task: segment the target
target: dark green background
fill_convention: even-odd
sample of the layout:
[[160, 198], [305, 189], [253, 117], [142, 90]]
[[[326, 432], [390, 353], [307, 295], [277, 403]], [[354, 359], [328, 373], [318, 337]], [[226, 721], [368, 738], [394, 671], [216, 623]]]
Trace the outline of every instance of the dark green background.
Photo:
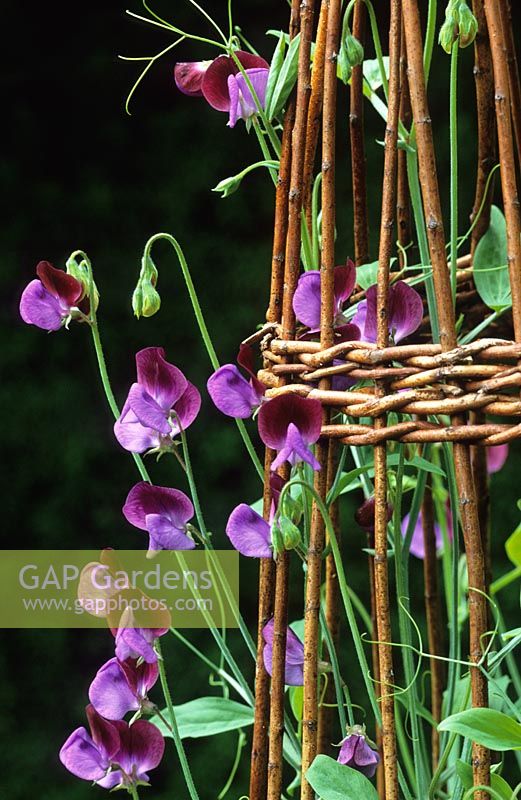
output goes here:
[[[3, 547], [24, 548], [141, 547], [144, 535], [126, 523], [119, 512], [128, 490], [137, 479], [132, 460], [113, 440], [111, 416], [102, 397], [88, 330], [79, 324], [52, 336], [21, 323], [17, 310], [19, 296], [41, 258], [61, 267], [72, 249], [84, 248], [92, 260], [101, 296], [99, 315], [113, 387], [121, 403], [134, 376], [134, 351], [149, 345], [163, 345], [168, 355], [203, 392], [203, 411], [190, 431], [192, 454], [206, 516], [217, 545], [228, 546], [223, 531], [228, 512], [240, 501], [254, 501], [260, 489], [232, 422], [218, 414], [203, 391], [209, 370], [174, 253], [164, 244], [155, 250], [163, 306], [160, 316], [136, 322], [129, 302], [147, 237], [164, 229], [180, 239], [191, 267], [208, 325], [222, 360], [233, 360], [238, 344], [263, 318], [267, 299], [274, 192], [265, 172], [249, 175], [241, 192], [224, 201], [210, 188], [258, 158], [256, 138], [246, 135], [242, 122], [232, 131], [226, 127], [226, 116], [176, 92], [172, 75], [174, 61], [214, 57], [211, 49], [185, 44], [154, 67], [135, 96], [131, 118], [124, 113], [124, 100], [140, 66], [119, 61], [116, 54], [140, 55], [156, 52], [171, 42], [167, 33], [124, 16], [125, 3], [92, 1], [87, 5], [18, 3], [3, 3], [3, 67], [1, 73], [4, 145], [0, 153], [0, 174], [3, 200], [2, 251], [2, 489]], [[10, 800], [79, 800], [104, 794], [66, 773], [56, 755], [67, 734], [82, 722], [87, 689], [95, 670], [112, 654], [113, 642], [109, 632], [41, 631], [4, 633], [0, 661], [0, 733], [3, 752], [0, 794]], [[475, 163], [472, 48], [462, 52], [460, 73], [461, 229], [466, 229], [472, 200]], [[186, 745], [203, 800], [216, 797], [233, 761], [235, 736], [187, 741]], [[431, 113], [437, 140], [442, 197], [448, 199], [448, 58], [436, 46], [431, 83]], [[352, 212], [350, 196], [346, 91], [340, 88], [337, 257], [340, 262], [352, 252]], [[517, 523], [515, 470], [520, 460], [515, 453], [510, 466], [493, 479], [493, 527], [498, 575], [507, 568], [501, 544]], [[263, 31], [287, 25], [287, 6], [282, 0], [235, 2], [235, 19], [268, 59], [275, 43]], [[166, 644], [170, 681], [176, 703], [213, 692], [205, 672], [177, 643]], [[367, 143], [373, 257], [381, 194], [383, 124], [380, 118], [367, 107]], [[362, 534], [352, 522], [352, 506], [343, 508], [346, 558], [353, 586], [365, 597], [366, 576]], [[159, 800], [187, 795], [169, 742], [163, 765], [153, 773], [154, 788], [142, 792]], [[253, 627], [256, 601], [256, 565], [245, 561], [242, 566], [242, 610]], [[160, 8], [169, 19], [200, 33], [205, 28], [189, 5], [164, 2]], [[150, 466], [156, 483], [186, 488], [176, 461], [166, 458]], [[228, 797], [236, 798], [246, 790], [247, 759]], [[353, 648], [346, 634], [343, 647], [344, 669], [352, 675]], [[297, 570], [291, 618], [302, 615]], [[418, 564], [413, 569], [416, 608], [422, 606]], [[214, 651], [210, 634], [193, 634], [206, 653]], [[225, 2], [211, 2], [212, 11], [225, 24]], [[242, 643], [235, 633], [229, 637], [238, 654], [243, 653]]]

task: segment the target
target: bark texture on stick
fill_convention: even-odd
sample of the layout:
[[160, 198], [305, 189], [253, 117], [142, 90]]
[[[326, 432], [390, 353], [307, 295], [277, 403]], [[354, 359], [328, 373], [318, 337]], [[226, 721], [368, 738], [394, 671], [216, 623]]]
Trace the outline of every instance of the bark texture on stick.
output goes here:
[[[369, 262], [369, 230], [367, 206], [366, 165], [364, 134], [364, 117], [363, 72], [362, 65], [353, 67], [351, 76], [349, 121], [351, 156], [354, 227], [354, 261], [357, 266]], [[363, 45], [365, 41], [366, 11], [364, 0], [356, 0], [353, 15], [352, 33]]]
[[502, 25], [504, 34], [507, 60], [510, 98], [512, 121], [518, 161], [518, 165], [521, 169], [521, 88], [518, 63], [514, 35], [514, 22], [512, 16], [512, 9], [510, 0], [500, 0], [500, 8]]
[[[411, 229], [410, 201], [407, 168], [407, 155], [405, 149], [398, 149], [397, 199], [396, 203], [397, 211], [397, 239], [404, 250], [412, 242]], [[409, 131], [412, 119], [407, 73], [406, 53], [404, 36], [402, 31], [401, 53], [400, 60], [400, 119], [405, 128]], [[406, 259], [400, 250], [399, 257], [400, 268], [404, 268]]]
[[[334, 342], [334, 326], [335, 205], [336, 92], [337, 88], [336, 57], [338, 50], [341, 20], [341, 0], [330, 0], [327, 28], [325, 55], [323, 104], [322, 193], [322, 245], [321, 272], [321, 313], [320, 342], [323, 347], [330, 347]], [[305, 778], [305, 774], [317, 754], [318, 714], [318, 670], [322, 561], [322, 553], [324, 548], [325, 524], [317, 504], [313, 502], [312, 507], [310, 537], [307, 559], [304, 641], [304, 682], [302, 736], [302, 777], [301, 800], [314, 800], [315, 792]], [[316, 447], [316, 456], [322, 468], [315, 475], [315, 489], [324, 502], [327, 497], [327, 471], [329, 445], [327, 440], [320, 439]], [[325, 389], [330, 388], [330, 379], [326, 378], [319, 384]], [[329, 423], [329, 411], [324, 407], [324, 424]]]
[[[446, 258], [445, 243], [430, 116], [427, 101], [423, 64], [423, 51], [419, 10], [417, 0], [403, 0], [406, 43], [413, 116], [416, 127], [420, 178], [431, 260], [439, 321], [440, 341], [443, 350], [450, 350], [457, 345], [454, 309]], [[470, 661], [481, 662], [483, 649], [482, 635], [487, 631], [487, 604], [484, 595], [485, 585], [485, 570], [475, 492], [470, 461], [470, 449], [467, 444], [454, 444], [454, 461], [460, 501], [460, 512], [464, 537], [469, 581]], [[490, 753], [486, 747], [473, 743], [473, 775], [475, 784], [486, 785], [490, 784]], [[471, 672], [472, 703], [475, 708], [488, 706], [488, 689], [486, 677], [475, 667]], [[465, 418], [453, 415], [451, 424], [459, 426], [465, 424]], [[490, 795], [484, 790], [476, 792], [476, 800], [483, 800]]]
[[[375, 547], [374, 568], [375, 596], [381, 700], [382, 728], [382, 743], [386, 800], [399, 800], [394, 695], [395, 684], [391, 643], [392, 639], [387, 550], [387, 458], [386, 443], [375, 445], [374, 454], [375, 476]], [[388, 302], [390, 261], [394, 238], [394, 226], [396, 199], [396, 186], [398, 155], [397, 140], [400, 100], [401, 0], [392, 0], [389, 42], [390, 65], [389, 80], [389, 103], [385, 137], [384, 176], [383, 184], [377, 284], [377, 347], [386, 347], [388, 343]], [[386, 428], [386, 416], [375, 418], [374, 425], [376, 431]], [[382, 397], [385, 393], [385, 383], [377, 380], [374, 393]]]

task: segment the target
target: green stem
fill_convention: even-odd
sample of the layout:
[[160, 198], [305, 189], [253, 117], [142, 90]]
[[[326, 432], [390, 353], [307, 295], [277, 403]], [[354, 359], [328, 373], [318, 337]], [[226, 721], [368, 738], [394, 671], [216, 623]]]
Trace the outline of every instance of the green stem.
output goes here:
[[134, 784], [130, 784], [127, 788], [128, 792], [134, 800], [139, 800], [139, 796], [138, 793], [137, 788]]
[[246, 736], [242, 730], [241, 730], [238, 737], [237, 748], [235, 757], [230, 774], [223, 788], [217, 797], [217, 800], [223, 800], [230, 788], [239, 767], [242, 750], [246, 742]]
[[428, 84], [431, 63], [436, 30], [437, 4], [437, 0], [429, 0], [428, 9], [428, 13], [426, 31], [424, 49], [424, 61], [425, 83]]
[[454, 305], [456, 301], [457, 273], [458, 229], [458, 167], [457, 90], [459, 39], [456, 39], [452, 47], [451, 55], [449, 109], [450, 145], [450, 270], [452, 294]]
[[169, 716], [169, 721], [173, 740], [179, 759], [187, 788], [190, 794], [191, 800], [199, 800], [199, 796], [195, 787], [186, 755], [178, 729], [175, 713], [169, 688], [161, 652], [160, 640], [158, 638], [155, 645], [158, 657], [158, 665], [160, 680]]
[[[148, 258], [155, 241], [166, 240], [174, 249], [177, 255], [201, 336], [211, 363], [215, 370], [219, 369], [220, 363], [207, 328], [188, 265], [181, 247], [174, 237], [166, 233], [157, 233], [149, 239], [145, 246], [144, 259]], [[236, 424], [245, 446], [256, 470], [261, 480], [264, 481], [264, 471], [242, 419], [237, 419]]]

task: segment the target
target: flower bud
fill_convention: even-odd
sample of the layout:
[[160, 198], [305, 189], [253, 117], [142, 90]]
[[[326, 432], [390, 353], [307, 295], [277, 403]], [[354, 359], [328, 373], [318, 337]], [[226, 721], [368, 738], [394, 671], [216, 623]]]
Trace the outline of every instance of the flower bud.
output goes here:
[[[362, 529], [369, 533], [373, 532], [375, 527], [375, 499], [373, 496], [364, 501], [364, 503], [359, 507], [355, 513], [355, 520]], [[387, 502], [387, 522], [391, 519], [393, 511], [392, 505]]]
[[279, 555], [285, 550], [283, 536], [281, 530], [277, 524], [273, 524], [271, 528], [271, 538], [273, 551], [275, 556]]
[[297, 525], [299, 524], [302, 514], [302, 504], [300, 500], [292, 497], [287, 492], [284, 497], [282, 511], [283, 515]]
[[345, 39], [344, 45], [346, 50], [348, 61], [351, 68], [362, 64], [364, 59], [364, 50], [363, 46], [359, 40], [349, 32]]
[[279, 524], [285, 551], [286, 550], [291, 550], [297, 548], [301, 543], [301, 535], [297, 526], [288, 518], [282, 515], [279, 519]]
[[132, 307], [136, 317], [151, 317], [159, 310], [161, 303], [161, 298], [155, 287], [157, 282], [158, 272], [149, 254], [142, 261], [142, 266], [138, 282], [132, 297]]
[[[66, 270], [67, 274], [71, 275], [83, 285], [84, 292], [78, 304], [82, 311], [88, 314], [91, 302], [96, 311], [99, 304], [99, 293], [93, 279], [90, 262], [85, 253], [77, 251], [69, 257], [66, 263]], [[76, 256], [81, 256], [81, 260], [77, 260]], [[92, 293], [90, 290], [92, 286]]]
[[474, 15], [466, 3], [467, 2], [461, 2], [458, 7], [459, 23], [459, 47], [464, 48], [472, 44], [476, 36], [478, 28], [478, 24]]

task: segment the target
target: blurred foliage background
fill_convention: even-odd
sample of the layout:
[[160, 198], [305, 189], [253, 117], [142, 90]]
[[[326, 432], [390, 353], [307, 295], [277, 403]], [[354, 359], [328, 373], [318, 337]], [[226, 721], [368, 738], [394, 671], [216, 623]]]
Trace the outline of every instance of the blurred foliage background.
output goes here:
[[[118, 61], [117, 55], [151, 55], [171, 42], [168, 33], [125, 16], [125, 3], [93, 0], [87, 6], [73, 8], [64, 2], [29, 5], [7, 0], [3, 5], [3, 62], [1, 77], [6, 142], [0, 152], [0, 179], [4, 204], [2, 232], [2, 465], [3, 548], [141, 547], [145, 544], [140, 532], [126, 524], [119, 510], [137, 475], [129, 455], [113, 439], [111, 415], [102, 396], [88, 331], [80, 325], [47, 337], [42, 331], [24, 326], [18, 318], [18, 297], [42, 258], [62, 268], [71, 250], [85, 249], [93, 262], [102, 302], [98, 311], [115, 395], [122, 402], [134, 375], [134, 351], [156, 344], [203, 390], [203, 409], [188, 438], [208, 525], [214, 531], [216, 545], [228, 546], [223, 532], [228, 513], [240, 501], [252, 501], [261, 493], [232, 421], [220, 416], [204, 394], [210, 369], [173, 251], [165, 243], [158, 246], [154, 256], [160, 272], [161, 313], [149, 321], [133, 319], [130, 300], [146, 238], [159, 230], [174, 233], [184, 249], [220, 359], [234, 360], [238, 342], [262, 322], [268, 295], [274, 191], [265, 170], [251, 173], [240, 192], [225, 200], [209, 190], [221, 180], [259, 158], [254, 134], [248, 136], [240, 122], [234, 131], [226, 127], [226, 115], [213, 111], [203, 100], [182, 97], [173, 84], [173, 62], [215, 57], [207, 46], [186, 43], [155, 65], [131, 101], [131, 117], [124, 110], [124, 102], [141, 64]], [[97, 667], [113, 654], [113, 642], [109, 632], [4, 631], [0, 650], [0, 737], [4, 748], [0, 794], [9, 800], [81, 800], [100, 795], [105, 791], [71, 777], [57, 761], [59, 747], [72, 729], [81, 724], [88, 686]], [[474, 191], [475, 147], [472, 47], [462, 52], [460, 61], [460, 230], [466, 230]], [[186, 745], [202, 800], [213, 799], [226, 781], [237, 745], [235, 735], [187, 741]], [[502, 543], [518, 522], [518, 483], [513, 479], [520, 464], [518, 451], [512, 453], [508, 467], [492, 479], [495, 576], [508, 568]], [[438, 147], [438, 167], [445, 208], [448, 208], [448, 57], [436, 46], [430, 85], [431, 114]], [[261, 53], [270, 59], [275, 40], [264, 35], [268, 28], [287, 28], [288, 8], [283, 0], [234, 2], [235, 21]], [[347, 91], [340, 85], [340, 112], [338, 121], [338, 262], [352, 253]], [[175, 703], [213, 692], [206, 670], [174, 641], [164, 644]], [[371, 107], [366, 106], [368, 184], [370, 188], [372, 256], [376, 257], [383, 150], [383, 124]], [[366, 597], [366, 560], [361, 550], [365, 537], [352, 520], [356, 497], [342, 507], [345, 555], [353, 588]], [[186, 796], [172, 747], [168, 744], [163, 765], [153, 775], [154, 788], [142, 793], [163, 800]], [[208, 32], [189, 3], [160, 2], [155, 8], [167, 18], [196, 33]], [[253, 630], [256, 604], [256, 563], [241, 563], [241, 607]], [[155, 482], [186, 489], [181, 471], [173, 458], [150, 464]], [[351, 692], [359, 697], [356, 671], [348, 669], [354, 655], [346, 632], [341, 655], [347, 674], [355, 674]], [[247, 790], [248, 756], [227, 796], [234, 799]], [[300, 578], [295, 567], [292, 619], [302, 616]], [[224, 25], [227, 11], [224, 0], [214, 0], [206, 6]], [[213, 640], [204, 632], [193, 632], [200, 647], [213, 655]], [[413, 590], [421, 608], [420, 564], [413, 565]], [[509, 611], [515, 615], [516, 591], [503, 598]], [[229, 638], [237, 654], [245, 654], [236, 632]], [[385, 11], [380, 19], [382, 37], [388, 29]], [[132, 10], [143, 12], [137, 0], [130, 0]], [[247, 673], [253, 676], [252, 664], [242, 658]]]

